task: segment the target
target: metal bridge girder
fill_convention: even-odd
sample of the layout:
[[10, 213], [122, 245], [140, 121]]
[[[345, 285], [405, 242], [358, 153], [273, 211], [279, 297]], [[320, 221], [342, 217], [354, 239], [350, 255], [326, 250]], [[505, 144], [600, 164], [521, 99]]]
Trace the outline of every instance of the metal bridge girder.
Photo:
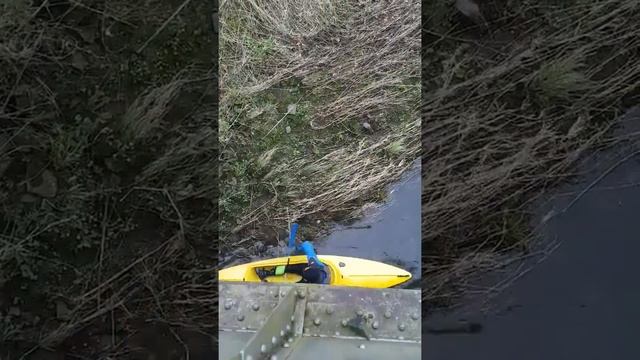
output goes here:
[[402, 358], [419, 358], [421, 342], [421, 295], [419, 290], [374, 289], [335, 287], [320, 285], [290, 285], [227, 283], [220, 285], [220, 340], [221, 358], [242, 359], [283, 359], [303, 356], [307, 359], [313, 359], [315, 353], [326, 359], [327, 352], [336, 351], [335, 359], [362, 358], [381, 359], [404, 354]]

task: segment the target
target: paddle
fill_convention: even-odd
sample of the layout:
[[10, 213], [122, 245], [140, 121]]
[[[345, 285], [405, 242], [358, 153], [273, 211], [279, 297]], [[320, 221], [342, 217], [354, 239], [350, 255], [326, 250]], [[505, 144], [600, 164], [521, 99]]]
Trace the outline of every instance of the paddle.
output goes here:
[[[285, 269], [280, 269], [276, 268], [276, 275], [281, 275], [285, 273], [286, 269], [290, 262], [290, 258], [291, 254], [295, 249], [295, 239], [298, 227], [298, 223], [293, 223], [291, 226], [288, 244], [288, 254], [287, 263], [284, 268]], [[277, 274], [280, 273], [282, 274]]]
[[297, 223], [293, 223], [291, 226], [288, 245], [289, 250], [289, 254], [295, 250], [295, 239], [298, 227], [298, 225]]

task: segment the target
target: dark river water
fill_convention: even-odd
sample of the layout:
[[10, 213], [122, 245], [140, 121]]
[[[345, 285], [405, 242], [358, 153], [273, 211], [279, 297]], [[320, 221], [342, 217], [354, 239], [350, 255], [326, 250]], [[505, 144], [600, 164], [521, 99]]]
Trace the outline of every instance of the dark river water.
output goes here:
[[329, 236], [319, 241], [314, 244], [319, 254], [349, 256], [379, 261], [398, 266], [412, 273], [413, 278], [407, 287], [419, 287], [421, 254], [421, 191], [420, 160], [416, 160], [409, 171], [404, 174], [400, 181], [388, 188], [388, 201], [377, 208], [370, 214], [350, 225], [336, 225], [332, 230]]
[[[531, 271], [493, 301], [493, 311], [481, 312], [470, 305], [462, 312], [436, 315], [425, 322], [454, 321], [460, 318], [471, 319], [483, 325], [483, 330], [476, 334], [440, 335], [423, 334], [423, 359], [444, 360], [472, 359], [511, 360], [570, 360], [640, 359], [640, 280], [640, 185], [640, 154], [633, 155], [639, 146], [629, 145], [591, 157], [582, 168], [586, 172], [575, 182], [562, 187], [540, 207], [539, 225], [547, 214], [555, 214], [540, 227], [541, 236], [549, 242], [558, 241], [560, 246]], [[618, 130], [623, 132], [639, 131], [640, 109], [636, 109], [626, 115], [628, 126]]]

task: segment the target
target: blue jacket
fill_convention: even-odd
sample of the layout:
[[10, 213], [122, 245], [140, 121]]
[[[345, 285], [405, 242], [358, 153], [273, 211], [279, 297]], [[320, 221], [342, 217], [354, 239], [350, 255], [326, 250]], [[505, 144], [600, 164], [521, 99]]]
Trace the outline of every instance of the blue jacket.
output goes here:
[[322, 271], [323, 277], [322, 283], [325, 284], [328, 278], [326, 268], [325, 266], [317, 257], [315, 250], [310, 242], [306, 241], [299, 245], [295, 247], [295, 252], [300, 254], [304, 254], [307, 256], [307, 260], [310, 266], [315, 266], [319, 267]]

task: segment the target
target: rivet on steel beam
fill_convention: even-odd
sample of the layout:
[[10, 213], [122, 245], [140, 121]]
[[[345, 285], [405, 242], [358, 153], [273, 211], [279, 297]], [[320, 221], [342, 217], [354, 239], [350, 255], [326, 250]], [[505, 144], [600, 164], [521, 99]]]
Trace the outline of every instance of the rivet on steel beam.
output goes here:
[[288, 324], [285, 326], [286, 332], [290, 332], [291, 330], [291, 325]]
[[348, 323], [348, 321], [344, 319], [341, 321], [341, 325], [344, 327], [346, 327]]
[[290, 346], [288, 342], [285, 342], [283, 345], [284, 348], [288, 348]]
[[365, 349], [365, 346], [366, 345], [362, 344], [358, 347], [361, 349]]
[[384, 316], [384, 317], [388, 319], [391, 318], [391, 313], [389, 310], [385, 311]]
[[359, 316], [363, 316], [364, 312], [361, 310], [359, 310], [355, 313]]
[[285, 291], [280, 291], [280, 296], [283, 297], [286, 295]]
[[242, 314], [238, 314], [237, 316], [237, 320], [239, 321], [243, 321], [245, 318], [246, 317]]
[[224, 308], [227, 310], [231, 309], [233, 305], [233, 302], [231, 301], [227, 301], [226, 303], [225, 301]]
[[411, 316], [411, 317], [413, 320], [417, 320], [421, 317], [416, 313], [412, 313]]
[[278, 338], [274, 336], [273, 336], [271, 340], [272, 344], [274, 344], [274, 345], [278, 342]]
[[335, 336], [340, 336], [340, 332], [338, 331], [336, 331], [335, 334]]
[[322, 323], [321, 322], [320, 318], [315, 318], [313, 321], [314, 325], [318, 326]]
[[398, 328], [400, 331], [404, 331], [406, 329], [406, 325], [404, 323], [400, 323], [398, 326]]
[[260, 348], [261, 353], [263, 353], [263, 354], [267, 352], [267, 346], [266, 344], [262, 344]]
[[255, 303], [252, 305], [252, 309], [255, 311], [258, 311], [260, 308], [259, 304]]
[[378, 321], [374, 321], [372, 324], [372, 328], [374, 329], [378, 329], [379, 327], [379, 323]]
[[281, 337], [285, 335], [286, 333], [283, 329], [282, 331], [281, 329], [280, 334]]
[[326, 308], [326, 313], [330, 315], [334, 313], [334, 311], [333, 307], [330, 306]]
[[399, 336], [398, 338], [399, 340], [403, 340], [406, 339], [402, 336]]
[[290, 319], [291, 322], [293, 323], [295, 321], [295, 317], [293, 314]]
[[298, 290], [297, 293], [298, 298], [303, 299], [305, 298], [305, 294], [304, 291], [300, 290]]

